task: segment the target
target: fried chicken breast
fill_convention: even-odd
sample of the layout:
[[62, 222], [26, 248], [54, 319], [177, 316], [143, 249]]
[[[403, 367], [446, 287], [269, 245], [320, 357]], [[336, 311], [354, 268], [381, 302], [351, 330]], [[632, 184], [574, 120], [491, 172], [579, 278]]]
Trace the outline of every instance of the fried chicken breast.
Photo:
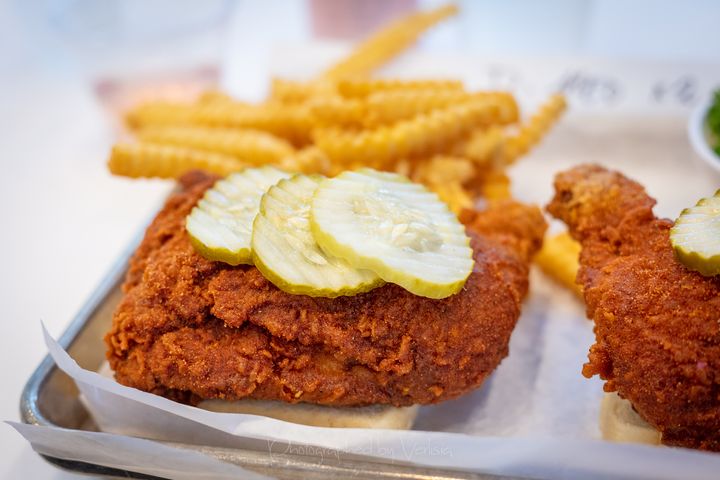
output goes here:
[[147, 230], [146, 235], [132, 259], [123, 289], [126, 294], [114, 315], [111, 331], [106, 335], [107, 357], [119, 383], [190, 403], [212, 398], [234, 400], [246, 397], [341, 406], [388, 404], [399, 406], [432, 403], [456, 397], [479, 386], [508, 353], [508, 343], [528, 287], [528, 262], [539, 246], [546, 226], [539, 209], [510, 202], [483, 213], [467, 212], [463, 217], [470, 230], [476, 264], [462, 292], [440, 301], [418, 297], [391, 283], [364, 294], [329, 299], [284, 293], [266, 280], [254, 266], [232, 266], [204, 259], [193, 250], [185, 230], [185, 217], [215, 179], [197, 172], [182, 178], [182, 191], [172, 196]]
[[555, 197], [547, 208], [552, 214], [566, 223], [573, 237], [583, 244], [577, 282], [583, 286], [588, 316], [595, 321], [596, 343], [590, 348], [589, 361], [583, 368], [584, 376], [598, 375], [606, 381], [604, 388], [630, 401], [638, 413], [661, 432], [663, 444], [720, 451], [720, 277], [708, 278], [686, 268], [675, 259], [669, 240], [670, 220], [655, 218], [652, 210], [656, 200], [648, 196], [642, 186], [618, 173], [596, 166], [584, 165], [559, 174], [555, 181]]

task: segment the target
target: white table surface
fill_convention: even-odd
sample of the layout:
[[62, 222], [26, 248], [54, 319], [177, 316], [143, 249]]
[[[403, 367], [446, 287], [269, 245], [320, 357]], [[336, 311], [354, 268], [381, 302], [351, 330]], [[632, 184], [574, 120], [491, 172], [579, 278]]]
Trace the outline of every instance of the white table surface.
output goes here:
[[[120, 6], [111, 1], [87, 11], [88, 1], [61, 1], [27, 2], [8, 0], [0, 3], [0, 266], [0, 287], [5, 329], [0, 335], [0, 419], [17, 419], [19, 395], [24, 383], [45, 354], [40, 333], [41, 319], [53, 335], [58, 336], [119, 254], [155, 210], [171, 186], [164, 181], [132, 181], [110, 177], [103, 162], [115, 136], [110, 122], [93, 93], [91, 80], [98, 70], [115, 67], [107, 59], [126, 57], [121, 66], [126, 73], [144, 60], [134, 44], [89, 46], [111, 26], [142, 33], [166, 10], [143, 7], [143, 2], [133, 0]], [[467, 51], [491, 54], [624, 56], [676, 60], [716, 61], [716, 33], [720, 18], [720, 3], [707, 0], [684, 2], [643, 0], [629, 3], [618, 0], [577, 2], [571, 0], [490, 2], [462, 2], [466, 13], [461, 19], [436, 31], [422, 46], [433, 51]], [[237, 93], [257, 97], [267, 85], [268, 55], [273, 44], [308, 40], [309, 32], [304, 3], [292, 0], [266, 2], [236, 2], [228, 7], [226, 2], [209, 2], [212, 6], [179, 8], [177, 12], [206, 7], [229, 13], [225, 34], [201, 40], [220, 46], [224, 84]], [[17, 433], [5, 425], [0, 426], [0, 478], [79, 478], [58, 470], [41, 460]], [[169, 56], [176, 60], [192, 56], [178, 43]], [[118, 27], [117, 15], [106, 16], [111, 7], [124, 14]]]

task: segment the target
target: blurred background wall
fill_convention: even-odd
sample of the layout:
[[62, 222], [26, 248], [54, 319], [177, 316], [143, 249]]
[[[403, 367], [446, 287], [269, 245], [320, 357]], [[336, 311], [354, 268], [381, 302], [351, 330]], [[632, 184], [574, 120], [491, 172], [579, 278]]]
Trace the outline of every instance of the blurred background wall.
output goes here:
[[[3, 82], [12, 82], [31, 71], [58, 74], [59, 70], [71, 69], [92, 74], [111, 71], [154, 70], [204, 61], [218, 63], [237, 73], [232, 82], [235, 90], [250, 96], [258, 96], [267, 73], [268, 52], [276, 44], [294, 44], [316, 40], [356, 40], [385, 21], [415, 7], [425, 8], [445, 2], [435, 0], [208, 0], [201, 2], [185, 0], [6, 0], [0, 3], [0, 65]], [[720, 2], [713, 0], [544, 0], [460, 0], [462, 15], [430, 32], [422, 41], [423, 48], [433, 51], [470, 52], [492, 55], [568, 55], [719, 62], [718, 29], [720, 22]]]

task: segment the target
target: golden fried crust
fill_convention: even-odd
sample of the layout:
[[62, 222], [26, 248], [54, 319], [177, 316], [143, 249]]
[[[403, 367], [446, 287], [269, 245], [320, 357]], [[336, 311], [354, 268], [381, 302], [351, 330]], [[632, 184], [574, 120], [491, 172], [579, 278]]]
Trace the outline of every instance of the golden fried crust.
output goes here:
[[621, 397], [628, 399], [643, 418], [660, 430], [665, 444], [720, 451], [720, 277], [708, 278], [687, 269], [675, 259], [669, 241], [670, 221], [656, 218], [652, 212], [655, 201], [647, 195], [641, 186], [618, 173], [596, 166], [581, 166], [557, 175], [555, 183], [556, 194], [547, 210], [567, 224], [572, 235], [582, 243], [578, 281], [584, 288], [588, 314], [595, 322], [596, 344], [592, 346], [583, 374], [588, 377], [597, 374], [606, 381], [605, 391], [618, 391]]
[[461, 212], [460, 219], [463, 224], [476, 233], [491, 237], [496, 243], [501, 243], [526, 263], [530, 261], [532, 257], [542, 246], [546, 224], [540, 208], [530, 207], [512, 200], [500, 200], [493, 203], [492, 208], [482, 211], [466, 209]]
[[252, 266], [233, 267], [201, 258], [191, 247], [184, 229], [185, 217], [214, 179], [197, 173], [182, 180], [183, 191], [171, 197], [151, 226], [132, 260], [124, 287], [126, 294], [114, 315], [112, 328], [106, 337], [107, 355], [120, 383], [192, 403], [201, 398], [239, 399], [245, 397], [335, 405], [391, 404], [398, 406], [447, 400], [477, 387], [508, 353], [508, 340], [520, 313], [520, 303], [527, 290], [528, 258], [542, 237], [546, 225], [537, 208], [517, 206], [511, 214], [528, 226], [531, 246], [516, 251], [508, 240], [510, 233], [472, 234], [476, 265], [463, 291], [447, 299], [435, 300], [415, 296], [395, 285], [386, 285], [364, 294], [330, 299], [288, 294], [277, 289]]

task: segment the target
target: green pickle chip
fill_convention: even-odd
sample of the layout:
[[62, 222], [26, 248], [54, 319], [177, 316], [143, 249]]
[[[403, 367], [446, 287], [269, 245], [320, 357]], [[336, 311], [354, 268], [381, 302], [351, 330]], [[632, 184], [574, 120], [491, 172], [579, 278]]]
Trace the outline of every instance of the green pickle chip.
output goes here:
[[312, 231], [323, 250], [348, 261], [352, 266], [374, 271], [385, 281], [397, 284], [416, 295], [439, 299], [447, 297], [461, 290], [473, 268], [473, 256], [464, 227], [436, 194], [398, 174], [378, 172], [370, 168], [357, 171], [347, 171], [334, 178], [324, 180], [314, 194], [311, 216]]
[[313, 194], [324, 177], [320, 176], [296, 175], [270, 188], [262, 198], [259, 212], [253, 224], [252, 241], [253, 261], [264, 276], [282, 290], [289, 293], [313, 296], [332, 297], [362, 293], [381, 285], [383, 281], [371, 271], [355, 268], [344, 260], [328, 254], [317, 244], [310, 228], [310, 208]]
[[220, 261], [233, 265], [252, 263], [251, 244], [252, 223], [258, 211], [262, 195], [273, 185], [282, 179], [290, 177], [290, 174], [269, 166], [257, 168], [249, 168], [229, 176], [215, 183], [193, 209], [186, 220], [186, 226], [191, 242], [198, 253], [209, 260]]
[[671, 244], [677, 257], [685, 266], [706, 276], [720, 275], [720, 189], [712, 197], [701, 199], [695, 206], [683, 210], [670, 232], [670, 238]]

